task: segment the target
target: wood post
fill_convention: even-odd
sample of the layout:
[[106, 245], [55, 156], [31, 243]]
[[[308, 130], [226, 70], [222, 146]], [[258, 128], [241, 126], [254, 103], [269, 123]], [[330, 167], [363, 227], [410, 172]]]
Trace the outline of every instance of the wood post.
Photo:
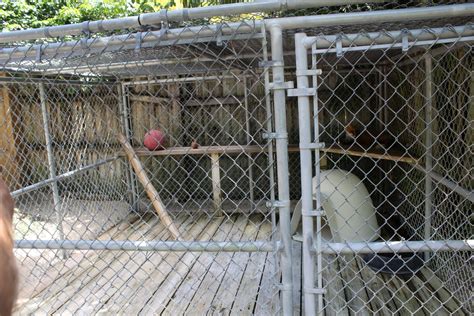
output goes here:
[[213, 197], [213, 201], [215, 210], [220, 214], [222, 213], [221, 207], [222, 207], [221, 181], [220, 172], [219, 158], [219, 154], [215, 153], [211, 153], [211, 171], [212, 177]]
[[130, 144], [126, 138], [122, 134], [118, 134], [118, 139], [126, 153], [129, 160], [136, 174], [138, 179], [142, 184], [158, 215], [160, 219], [164, 225], [168, 229], [175, 240], [180, 240], [180, 235], [179, 231], [167, 211], [158, 193], [152, 184], [145, 171], [142, 165]]

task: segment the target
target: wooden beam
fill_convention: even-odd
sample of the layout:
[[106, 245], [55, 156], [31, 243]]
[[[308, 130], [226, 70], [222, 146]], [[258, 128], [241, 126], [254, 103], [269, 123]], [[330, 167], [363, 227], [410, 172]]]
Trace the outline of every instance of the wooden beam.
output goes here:
[[[148, 156], [189, 155], [200, 155], [223, 154], [255, 153], [266, 153], [268, 149], [264, 146], [256, 145], [234, 145], [230, 146], [201, 146], [196, 149], [192, 149], [189, 147], [170, 147], [164, 150], [154, 151], [150, 151], [144, 148], [139, 148], [135, 149], [138, 156]], [[321, 151], [328, 153], [333, 153], [337, 154], [370, 158], [399, 162], [403, 162], [411, 164], [418, 164], [418, 159], [398, 154], [381, 153], [365, 151], [363, 149], [357, 150], [336, 146], [321, 149]], [[298, 152], [301, 150], [296, 146], [291, 146], [287, 148], [289, 152]]]
[[131, 164], [137, 175], [137, 177], [142, 184], [144, 188], [156, 211], [164, 225], [170, 232], [175, 239], [178, 240], [180, 236], [178, 229], [169, 215], [158, 193], [152, 184], [136, 154], [126, 138], [122, 134], [118, 134], [118, 138], [124, 149]]
[[214, 97], [209, 99], [203, 100], [195, 99], [191, 99], [183, 103], [184, 106], [188, 106], [217, 105], [233, 105], [238, 104], [236, 105], [241, 105], [242, 103], [241, 101], [232, 97], [220, 98], [218, 98]]
[[213, 201], [215, 210], [218, 212], [218, 215], [222, 215], [221, 207], [222, 203], [221, 179], [220, 172], [219, 157], [220, 155], [216, 153], [212, 153], [214, 154], [211, 154], [211, 171], [212, 177], [213, 197]]

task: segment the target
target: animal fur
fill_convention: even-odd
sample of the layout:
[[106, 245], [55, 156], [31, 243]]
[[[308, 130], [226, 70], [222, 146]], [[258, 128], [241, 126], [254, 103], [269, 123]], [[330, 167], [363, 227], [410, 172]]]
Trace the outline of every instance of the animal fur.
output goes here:
[[388, 148], [394, 143], [393, 137], [386, 132], [369, 131], [365, 129], [359, 132], [353, 125], [350, 124], [345, 127], [345, 134], [343, 142], [346, 144], [355, 143], [359, 145], [363, 148], [368, 149], [375, 147], [379, 147]]
[[12, 312], [17, 296], [18, 278], [18, 274], [15, 257], [13, 251], [13, 231], [12, 226], [14, 207], [14, 202], [6, 184], [0, 179], [0, 316], [10, 316]]

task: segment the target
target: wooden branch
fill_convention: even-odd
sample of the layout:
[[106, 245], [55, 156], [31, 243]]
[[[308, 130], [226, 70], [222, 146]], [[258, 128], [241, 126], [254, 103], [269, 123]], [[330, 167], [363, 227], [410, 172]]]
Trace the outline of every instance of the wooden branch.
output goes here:
[[126, 153], [127, 156], [132, 166], [136, 173], [139, 180], [143, 186], [156, 211], [164, 225], [170, 232], [173, 237], [177, 240], [180, 238], [180, 234], [176, 226], [167, 211], [158, 193], [151, 183], [151, 182], [146, 173], [136, 154], [126, 138], [122, 134], [118, 134], [118, 139]]

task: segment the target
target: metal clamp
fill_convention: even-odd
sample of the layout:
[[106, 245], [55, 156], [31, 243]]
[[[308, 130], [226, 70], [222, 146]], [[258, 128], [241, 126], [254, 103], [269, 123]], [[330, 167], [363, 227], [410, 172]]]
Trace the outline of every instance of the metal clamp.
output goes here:
[[266, 132], [262, 133], [262, 138], [265, 139], [287, 139], [288, 137], [288, 133], [277, 133], [275, 132], [271, 133]]
[[302, 211], [302, 216], [315, 217], [321, 217], [326, 215], [325, 211], [320, 209], [316, 209], [312, 211]]
[[290, 81], [286, 82], [274, 82], [269, 84], [269, 89], [274, 90], [282, 90], [293, 89], [294, 87], [294, 83], [293, 81]]
[[43, 44], [41, 44], [37, 46], [36, 51], [36, 57], [35, 61], [38, 63], [42, 62], [41, 61], [42, 56]]
[[314, 88], [298, 88], [294, 89], [289, 89], [287, 94], [288, 94], [289, 97], [298, 97], [315, 96], [316, 94], [316, 89]]
[[296, 71], [296, 76], [315, 76], [323, 74], [321, 69], [301, 69]]
[[277, 67], [282, 67], [284, 66], [284, 62], [283, 61], [275, 60], [268, 60], [266, 61], [260, 61], [258, 64], [260, 68], [264, 68]]
[[135, 46], [134, 50], [135, 52], [139, 52], [141, 48], [142, 40], [142, 34], [143, 33], [139, 32], [135, 34]]
[[300, 149], [321, 149], [325, 148], [325, 143], [323, 142], [320, 142], [316, 143], [308, 143], [306, 144], [300, 143], [299, 146]]
[[289, 207], [290, 205], [290, 201], [288, 200], [276, 200], [272, 201], [268, 201], [266, 202], [266, 206], [269, 208], [276, 208]]
[[326, 293], [326, 289], [322, 288], [310, 288], [304, 287], [303, 289], [304, 293], [312, 294], [321, 295]]
[[402, 50], [403, 52], [407, 52], [409, 48], [409, 46], [408, 35], [406, 31], [404, 31], [402, 35]]
[[336, 41], [336, 56], [339, 58], [343, 56], [343, 53], [342, 40], [339, 36], [338, 39]]

